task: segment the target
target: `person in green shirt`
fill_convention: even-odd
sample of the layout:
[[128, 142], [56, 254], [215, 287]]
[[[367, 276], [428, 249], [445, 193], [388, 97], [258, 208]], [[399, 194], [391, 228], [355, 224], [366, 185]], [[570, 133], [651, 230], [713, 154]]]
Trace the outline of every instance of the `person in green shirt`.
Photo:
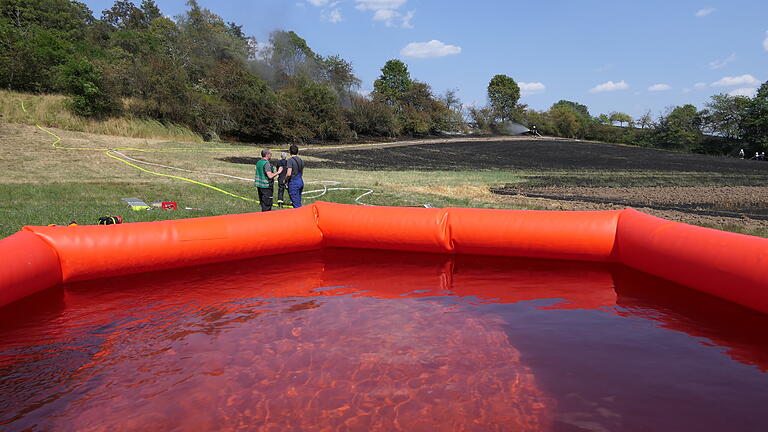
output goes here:
[[274, 178], [280, 175], [283, 170], [282, 166], [274, 173], [270, 160], [272, 154], [270, 150], [265, 149], [260, 152], [262, 157], [256, 164], [255, 186], [257, 187], [260, 205], [263, 212], [272, 210], [273, 203], [274, 183]]

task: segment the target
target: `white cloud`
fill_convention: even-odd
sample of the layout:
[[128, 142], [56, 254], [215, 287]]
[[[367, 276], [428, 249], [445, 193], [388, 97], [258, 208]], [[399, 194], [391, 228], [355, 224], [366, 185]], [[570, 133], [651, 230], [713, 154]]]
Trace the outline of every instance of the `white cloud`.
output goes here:
[[764, 50], [768, 52], [768, 31], [766, 31], [766, 37], [763, 42], [763, 46]]
[[518, 84], [523, 95], [530, 95], [540, 93], [545, 91], [546, 87], [543, 83], [539, 82], [533, 82], [529, 83], [523, 82], [518, 83]]
[[714, 87], [729, 87], [749, 85], [755, 86], [761, 83], [753, 76], [749, 74], [744, 75], [735, 77], [725, 77], [711, 84]]
[[387, 9], [376, 10], [374, 14], [373, 19], [377, 21], [384, 21], [389, 24], [393, 18], [398, 17], [399, 13], [393, 10]]
[[413, 20], [415, 13], [410, 11], [404, 15], [397, 11], [388, 9], [380, 9], [375, 11], [373, 18], [376, 21], [383, 21], [387, 27], [394, 27], [398, 25], [398, 21], [400, 22], [400, 26], [404, 28], [413, 28], [412, 20]]
[[756, 87], [753, 87], [749, 88], [738, 88], [733, 90], [728, 93], [731, 96], [743, 96], [753, 98], [757, 93], [757, 89]]
[[397, 10], [406, 4], [407, 0], [354, 0], [357, 4], [355, 8], [362, 11], [367, 11], [369, 10], [374, 12], [373, 19], [376, 21], [383, 21], [387, 27], [391, 27], [399, 25], [404, 28], [413, 28], [412, 20], [415, 14], [413, 10], [403, 14]]
[[402, 27], [410, 29], [414, 27], [413, 26], [412, 21], [415, 15], [415, 11], [409, 11], [403, 16], [402, 21]]
[[335, 24], [340, 22], [344, 19], [343, 18], [339, 9], [334, 9], [328, 14], [327, 19], [328, 21]]
[[598, 85], [591, 89], [590, 90], [591, 93], [611, 92], [612, 91], [625, 90], [629, 88], [629, 85], [623, 80], [618, 82], [608, 81], [604, 83]]
[[354, 0], [357, 4], [356, 8], [360, 10], [393, 10], [398, 9], [405, 4], [407, 0]]
[[695, 15], [697, 17], [703, 17], [708, 15], [716, 11], [718, 9], [714, 8], [704, 8], [706, 9], [701, 9], [696, 12]]
[[673, 88], [669, 85], [665, 84], [655, 84], [649, 87], [648, 86], [648, 91], [654, 92], [667, 91], [672, 89]]
[[337, 7], [341, 0], [334, 1], [328, 0], [305, 0], [310, 4], [316, 7], [322, 8], [320, 16], [322, 20], [335, 24], [340, 22], [344, 19], [340, 11]]
[[715, 70], [723, 68], [737, 59], [737, 55], [733, 53], [726, 58], [721, 60], [716, 60], [709, 63], [709, 68]]
[[462, 50], [460, 46], [449, 45], [437, 40], [432, 40], [428, 42], [412, 42], [405, 46], [400, 52], [402, 56], [413, 58], [435, 58], [459, 54]]
[[707, 84], [703, 82], [699, 82], [695, 84], [694, 84], [693, 88], [685, 88], [682, 90], [684, 93], [688, 93], [694, 90], [700, 90], [708, 88]]

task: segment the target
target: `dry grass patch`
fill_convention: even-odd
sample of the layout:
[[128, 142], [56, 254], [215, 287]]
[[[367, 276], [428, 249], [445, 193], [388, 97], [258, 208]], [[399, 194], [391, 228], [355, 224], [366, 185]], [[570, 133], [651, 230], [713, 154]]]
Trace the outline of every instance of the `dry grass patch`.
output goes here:
[[[0, 183], [13, 183], [89, 182], [94, 181], [124, 180], [141, 182], [178, 181], [144, 173], [108, 157], [98, 149], [119, 148], [132, 148], [150, 150], [146, 152], [132, 150], [123, 152], [128, 156], [145, 161], [195, 170], [223, 172], [232, 175], [252, 176], [252, 168], [230, 164], [216, 160], [223, 155], [251, 155], [254, 151], [220, 143], [178, 143], [159, 140], [99, 135], [48, 128], [62, 138], [60, 146], [71, 148], [86, 148], [94, 150], [71, 150], [52, 147], [54, 137], [32, 126], [0, 123], [0, 135], [4, 138], [0, 144], [0, 156], [3, 168], [0, 172]], [[185, 176], [183, 172], [168, 170], [156, 167], [140, 165], [147, 169], [161, 171], [168, 174]], [[229, 181], [225, 177], [207, 176], [201, 180]], [[189, 150], [157, 151], [156, 150], [183, 149]], [[226, 149], [213, 152], [209, 150], [220, 148]]]
[[458, 198], [489, 203], [495, 203], [500, 202], [497, 195], [490, 192], [489, 188], [485, 186], [404, 186], [397, 188], [407, 193], [428, 194], [442, 196], [452, 198]]
[[[89, 119], [72, 114], [67, 107], [67, 98], [62, 95], [39, 95], [0, 90], [0, 121], [8, 123], [15, 123], [33, 125], [37, 123], [47, 127], [53, 127], [71, 131], [81, 131], [95, 134], [139, 138], [181, 141], [186, 142], [203, 142], [202, 137], [185, 127], [173, 124], [164, 124], [153, 120], [139, 119], [128, 116], [99, 120]], [[26, 109], [26, 114], [21, 108], [22, 101]]]

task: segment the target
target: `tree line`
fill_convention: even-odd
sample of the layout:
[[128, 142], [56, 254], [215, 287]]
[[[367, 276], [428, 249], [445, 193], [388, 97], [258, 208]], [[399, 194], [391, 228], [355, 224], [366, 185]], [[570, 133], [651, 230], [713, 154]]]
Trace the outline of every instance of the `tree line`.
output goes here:
[[194, 0], [188, 0], [185, 12], [171, 19], [163, 15], [154, 0], [144, 0], [139, 4], [125, 0], [118, 0], [98, 18], [81, 2], [66, 0], [0, 0], [0, 87], [18, 91], [68, 94], [72, 111], [86, 117], [134, 116], [187, 126], [209, 139], [225, 137], [248, 141], [287, 141], [298, 142], [352, 139], [359, 134], [370, 136], [426, 135], [453, 128], [462, 123], [460, 112], [444, 103], [427, 84], [412, 79], [405, 65], [396, 60], [387, 63], [371, 96], [358, 95], [360, 80], [354, 75], [351, 63], [336, 55], [325, 57], [314, 52], [303, 38], [291, 31], [274, 31], [266, 44], [244, 34], [241, 26], [223, 19]]
[[271, 33], [268, 41], [260, 43], [244, 33], [241, 25], [226, 21], [194, 0], [189, 0], [185, 11], [172, 19], [165, 16], [153, 0], [132, 1], [118, 0], [97, 18], [82, 2], [69, 0], [0, 0], [0, 87], [18, 91], [68, 94], [70, 110], [85, 117], [131, 116], [184, 125], [212, 140], [222, 137], [246, 141], [280, 141], [305, 142], [354, 139], [360, 136], [375, 137], [417, 136], [474, 130], [489, 133], [506, 133], [510, 122], [534, 126], [543, 134], [725, 155], [740, 147], [763, 152], [768, 146], [768, 82], [752, 98], [716, 94], [702, 111], [691, 105], [674, 107], [655, 119], [648, 113], [637, 120], [621, 112], [592, 116], [585, 105], [563, 99], [542, 112], [520, 103], [520, 88], [512, 77], [497, 74], [488, 84], [488, 106], [464, 108], [454, 89], [437, 96], [428, 84], [413, 78], [402, 60], [386, 61], [370, 95], [361, 95], [352, 64], [339, 55], [319, 56], [296, 32], [279, 30]]
[[487, 107], [469, 109], [469, 117], [473, 126], [488, 133], [505, 133], [510, 122], [520, 123], [531, 128], [535, 126], [539, 132], [546, 135], [635, 145], [716, 155], [736, 154], [742, 149], [748, 152], [766, 151], [768, 147], [768, 81], [761, 86], [754, 97], [736, 96], [725, 94], [714, 94], [701, 111], [691, 104], [670, 107], [655, 119], [650, 111], [637, 119], [625, 113], [617, 112], [592, 116], [587, 106], [574, 101], [560, 100], [545, 111], [534, 110], [519, 102], [520, 88], [510, 76], [498, 75], [490, 81], [487, 89], [489, 103]]

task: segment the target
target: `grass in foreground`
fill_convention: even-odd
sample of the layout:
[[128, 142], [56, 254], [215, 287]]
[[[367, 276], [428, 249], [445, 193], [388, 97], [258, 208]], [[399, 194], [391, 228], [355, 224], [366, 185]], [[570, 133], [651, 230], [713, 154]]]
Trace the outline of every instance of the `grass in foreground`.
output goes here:
[[[200, 217], [261, 211], [258, 204], [234, 198], [202, 187], [184, 183], [135, 184], [131, 183], [94, 183], [29, 184], [0, 185], [0, 238], [11, 235], [26, 225], [41, 226], [50, 224], [65, 225], [72, 221], [82, 225], [95, 225], [101, 216], [122, 216], [126, 223]], [[437, 207], [453, 206], [458, 207], [495, 207], [488, 204], [477, 203], [465, 198], [450, 198], [438, 195], [414, 193], [398, 193], [384, 190], [365, 197], [362, 202], [373, 205], [420, 206], [427, 204]], [[148, 203], [152, 201], [178, 201], [179, 211], [164, 211], [160, 209], [145, 211], [132, 211], [120, 198], [138, 197]], [[356, 198], [365, 191], [330, 191], [320, 199], [327, 201], [354, 204]], [[243, 196], [256, 198], [256, 192], [252, 184], [217, 183], [213, 185]], [[307, 190], [320, 188], [308, 184]], [[317, 201], [308, 197], [305, 204]], [[275, 225], [274, 230], [279, 231], [280, 227]], [[195, 210], [184, 210], [186, 206]]]
[[[180, 182], [142, 183], [94, 183], [0, 184], [0, 238], [11, 235], [26, 225], [65, 225], [71, 221], [84, 225], [96, 224], [99, 217], [121, 215], [127, 223], [189, 218], [260, 211], [258, 204], [230, 197], [202, 187]], [[362, 199], [365, 204], [396, 206], [422, 206], [426, 204], [436, 207], [513, 208], [521, 207], [507, 204], [460, 196], [454, 197], [438, 194], [406, 191], [390, 187], [383, 187]], [[160, 209], [145, 211], [132, 211], [120, 198], [138, 197], [146, 202], [167, 200], [179, 202], [179, 211], [164, 211]], [[321, 200], [355, 205], [355, 199], [364, 192], [363, 191], [329, 191]], [[706, 227], [762, 237], [768, 237], [768, 228], [749, 228], [736, 225], [710, 225]], [[246, 197], [255, 197], [256, 193], [251, 183], [217, 183], [213, 185]], [[307, 190], [322, 189], [309, 184]], [[307, 198], [305, 205], [318, 199]], [[274, 226], [275, 231], [279, 233], [280, 227]], [[184, 210], [186, 206], [195, 210]]]

